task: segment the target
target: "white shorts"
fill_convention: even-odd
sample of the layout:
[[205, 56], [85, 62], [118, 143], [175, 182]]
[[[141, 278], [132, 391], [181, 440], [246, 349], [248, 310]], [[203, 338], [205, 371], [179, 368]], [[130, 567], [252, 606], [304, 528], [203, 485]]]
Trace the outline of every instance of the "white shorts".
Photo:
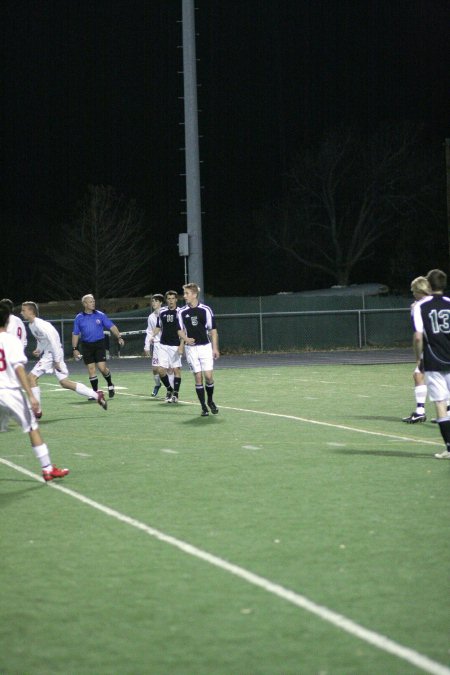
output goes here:
[[152, 358], [152, 366], [159, 366], [160, 364], [159, 360], [160, 348], [160, 344], [158, 341], [157, 343], [153, 343]]
[[181, 368], [182, 365], [181, 360], [181, 355], [178, 350], [178, 346], [174, 346], [170, 345], [160, 344], [159, 347], [159, 366], [165, 369], [177, 368]]
[[213, 371], [214, 363], [212, 348], [211, 343], [204, 345], [186, 345], [185, 348], [186, 359], [190, 370], [194, 373], [209, 371]]
[[29, 432], [38, 428], [38, 425], [35, 418], [28, 401], [21, 389], [0, 389], [0, 406], [4, 415], [6, 409], [14, 417], [25, 433]]
[[54, 374], [60, 382], [68, 377], [69, 373], [67, 366], [63, 360], [59, 362], [61, 370], [57, 371], [54, 367], [54, 362], [52, 354], [49, 352], [44, 352], [41, 356], [39, 360], [34, 367], [31, 372], [34, 376], [39, 377], [45, 374]]
[[450, 397], [450, 372], [446, 371], [441, 372], [439, 371], [430, 371], [425, 373], [425, 376], [428, 389], [428, 396], [430, 401], [447, 401]]

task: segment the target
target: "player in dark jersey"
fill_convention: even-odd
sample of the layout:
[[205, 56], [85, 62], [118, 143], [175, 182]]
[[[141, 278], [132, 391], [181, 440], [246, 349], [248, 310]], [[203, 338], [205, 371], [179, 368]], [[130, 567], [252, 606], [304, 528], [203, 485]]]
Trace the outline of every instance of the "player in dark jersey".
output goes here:
[[[214, 389], [213, 369], [214, 359], [219, 358], [220, 354], [218, 344], [218, 334], [213, 312], [209, 306], [199, 302], [200, 287], [194, 283], [190, 283], [183, 286], [185, 300], [187, 304], [179, 311], [179, 320], [180, 326], [179, 335], [185, 344], [186, 359], [195, 378], [195, 385], [196, 393], [202, 409], [201, 416], [209, 416], [208, 406], [213, 415], [217, 414], [219, 411], [213, 399]], [[205, 400], [205, 388], [207, 400]]]
[[447, 402], [450, 396], [450, 298], [443, 295], [447, 282], [447, 274], [441, 270], [435, 269], [428, 272], [427, 277], [432, 290], [432, 295], [428, 296], [417, 302], [413, 310], [414, 334], [414, 350], [417, 361], [423, 355], [424, 367], [429, 399], [435, 403], [437, 420], [441, 434], [446, 446], [444, 452], [434, 454], [437, 459], [450, 459], [450, 416], [447, 411]]
[[[160, 334], [159, 349], [159, 372], [161, 380], [167, 389], [166, 400], [167, 403], [177, 403], [178, 399], [181, 382], [181, 358], [183, 351], [183, 343], [180, 339], [178, 332], [181, 328], [178, 320], [179, 308], [177, 307], [178, 293], [171, 290], [166, 292], [165, 299], [167, 305], [160, 310], [155, 330], [155, 334]], [[173, 371], [174, 377], [173, 389], [170, 383], [168, 371]]]

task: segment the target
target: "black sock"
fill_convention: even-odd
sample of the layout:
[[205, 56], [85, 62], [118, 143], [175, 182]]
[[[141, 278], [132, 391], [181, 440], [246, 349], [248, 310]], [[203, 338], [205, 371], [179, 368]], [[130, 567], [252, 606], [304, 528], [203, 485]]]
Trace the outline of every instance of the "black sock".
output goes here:
[[438, 422], [439, 428], [443, 439], [446, 444], [447, 450], [450, 450], [450, 420], [444, 420]]
[[105, 379], [107, 382], [108, 386], [112, 386], [111, 375], [111, 373], [108, 369], [108, 373], [105, 375], [103, 375]]
[[169, 378], [167, 374], [163, 376], [161, 376], [161, 381], [164, 385], [166, 388], [168, 392], [172, 392], [173, 390], [171, 386]]
[[96, 376], [89, 378], [90, 383], [93, 390], [96, 391], [98, 390], [98, 377]]
[[214, 387], [214, 382], [210, 383], [206, 383], [206, 390], [208, 401], [209, 402], [211, 402], [213, 399]]
[[197, 396], [203, 408], [205, 405], [205, 391], [203, 385], [196, 385], [195, 387]]
[[174, 390], [175, 392], [179, 392], [181, 381], [181, 377], [174, 377]]

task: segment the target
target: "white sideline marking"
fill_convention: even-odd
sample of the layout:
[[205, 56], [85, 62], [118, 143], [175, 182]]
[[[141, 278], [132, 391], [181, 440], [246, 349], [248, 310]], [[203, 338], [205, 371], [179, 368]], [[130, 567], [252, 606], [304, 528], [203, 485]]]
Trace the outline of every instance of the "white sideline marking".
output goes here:
[[[135, 528], [160, 541], [170, 545], [189, 555], [197, 558], [238, 577], [315, 615], [342, 630], [380, 649], [408, 662], [424, 671], [433, 675], [450, 675], [450, 669], [444, 665], [434, 661], [414, 650], [401, 645], [383, 635], [365, 628], [342, 615], [312, 601], [306, 597], [236, 565], [165, 533], [151, 527], [141, 522], [93, 500], [75, 491], [58, 484], [51, 482], [46, 486], [68, 495], [108, 516]], [[0, 462], [11, 468], [39, 481], [44, 481], [40, 476], [1, 457]]]
[[378, 436], [391, 439], [411, 442], [432, 445], [442, 446], [442, 442], [432, 441], [418, 438], [403, 436], [381, 432], [367, 430], [334, 423], [330, 423], [292, 415], [247, 409], [225, 406], [221, 405], [220, 410], [231, 410], [239, 412], [248, 412], [250, 413], [293, 420], [321, 426], [355, 432], [365, 434]]
[[[251, 409], [247, 409], [228, 406], [220, 405], [220, 410], [230, 410], [240, 412], [246, 412], [255, 414], [281, 418], [308, 423], [315, 425], [322, 426], [371, 435], [392, 439], [398, 441], [404, 441], [414, 443], [418, 443], [442, 447], [442, 442], [432, 441], [419, 438], [386, 433], [357, 428], [339, 424], [315, 420], [298, 416]], [[149, 398], [149, 395], [127, 393], [120, 395], [139, 398]], [[198, 402], [186, 401], [180, 401], [179, 404], [199, 406]]]

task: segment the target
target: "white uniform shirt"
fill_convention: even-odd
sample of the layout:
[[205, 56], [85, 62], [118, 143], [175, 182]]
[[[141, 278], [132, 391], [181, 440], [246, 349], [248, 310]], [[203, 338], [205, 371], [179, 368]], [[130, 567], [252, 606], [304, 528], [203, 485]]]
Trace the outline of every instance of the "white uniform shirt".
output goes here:
[[40, 318], [36, 317], [33, 322], [28, 323], [31, 332], [37, 341], [37, 348], [41, 354], [46, 351], [52, 353], [53, 361], [57, 363], [64, 361], [64, 354], [59, 334], [52, 324]]
[[149, 315], [144, 346], [144, 351], [150, 351], [151, 340], [154, 344], [158, 344], [160, 341], [160, 333], [154, 336], [153, 333], [154, 328], [156, 328], [158, 316], [159, 312], [155, 311]]
[[19, 338], [24, 348], [26, 347], [27, 343], [27, 335], [25, 326], [22, 320], [18, 317], [10, 313], [7, 329], [7, 333], [14, 335]]
[[17, 337], [6, 332], [0, 332], [0, 389], [20, 389], [21, 386], [15, 372], [15, 368], [18, 364], [25, 366], [27, 359], [24, 353], [22, 344]]

